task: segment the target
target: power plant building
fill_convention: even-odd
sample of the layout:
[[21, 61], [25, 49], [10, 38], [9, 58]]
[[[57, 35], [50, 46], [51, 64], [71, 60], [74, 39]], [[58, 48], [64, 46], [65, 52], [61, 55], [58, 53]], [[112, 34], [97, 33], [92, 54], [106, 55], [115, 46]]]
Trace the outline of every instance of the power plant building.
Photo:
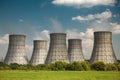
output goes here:
[[47, 41], [45, 40], [34, 40], [34, 46], [32, 56], [30, 62], [31, 66], [32, 65], [45, 64], [45, 62], [47, 55]]
[[82, 43], [81, 45], [82, 40], [80, 39], [69, 39], [68, 42], [68, 50], [69, 58], [70, 62], [78, 61], [81, 62], [79, 61], [84, 61], [84, 58], [82, 50]]
[[116, 58], [112, 45], [112, 32], [106, 31], [97, 31], [99, 32], [94, 32], [94, 45], [91, 58], [90, 61], [91, 63], [99, 61], [101, 61], [105, 63], [115, 63], [117, 61]]
[[66, 34], [64, 33], [51, 33], [50, 36], [50, 45], [48, 53], [46, 60], [46, 64], [53, 63], [57, 61], [61, 61], [69, 63], [68, 52], [67, 54], [66, 40]]
[[8, 64], [12, 63], [23, 64], [27, 64], [28, 63], [26, 55], [25, 42], [25, 35], [9, 35], [9, 44], [7, 53], [5, 58], [4, 63]]

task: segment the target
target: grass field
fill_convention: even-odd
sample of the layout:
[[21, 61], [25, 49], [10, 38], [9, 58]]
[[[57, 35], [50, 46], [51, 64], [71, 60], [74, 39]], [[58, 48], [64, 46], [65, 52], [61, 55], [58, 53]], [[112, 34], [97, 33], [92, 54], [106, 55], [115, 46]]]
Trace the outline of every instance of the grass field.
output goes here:
[[120, 80], [120, 72], [111, 72], [113, 71], [109, 72], [111, 71], [107, 72], [103, 71], [104, 72], [98, 71], [0, 71], [0, 80]]

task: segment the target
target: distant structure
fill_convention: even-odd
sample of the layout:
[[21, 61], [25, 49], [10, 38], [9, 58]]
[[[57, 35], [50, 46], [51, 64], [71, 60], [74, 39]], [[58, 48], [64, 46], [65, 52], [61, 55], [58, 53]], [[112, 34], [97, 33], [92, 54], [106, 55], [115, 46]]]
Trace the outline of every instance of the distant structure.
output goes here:
[[68, 50], [69, 58], [70, 62], [79, 61], [84, 61], [84, 58], [82, 50], [82, 43], [81, 45], [82, 40], [80, 39], [69, 39], [68, 42]]
[[23, 64], [27, 64], [27, 62], [28, 64], [26, 55], [25, 42], [25, 35], [9, 35], [9, 44], [7, 54], [5, 58], [4, 63], [8, 64], [12, 63]]
[[94, 47], [92, 53], [92, 55], [90, 61], [92, 63], [97, 61], [101, 61], [105, 63], [115, 63], [117, 61], [116, 58], [112, 45], [112, 32], [106, 31], [97, 31], [99, 32], [94, 32]]
[[30, 62], [31, 66], [32, 65], [45, 64], [45, 62], [47, 55], [47, 41], [45, 40], [34, 40], [34, 46], [32, 56]]
[[48, 53], [46, 60], [46, 64], [53, 63], [57, 61], [61, 61], [69, 63], [69, 60], [66, 46], [66, 34], [64, 33], [51, 33], [50, 36], [50, 45]]

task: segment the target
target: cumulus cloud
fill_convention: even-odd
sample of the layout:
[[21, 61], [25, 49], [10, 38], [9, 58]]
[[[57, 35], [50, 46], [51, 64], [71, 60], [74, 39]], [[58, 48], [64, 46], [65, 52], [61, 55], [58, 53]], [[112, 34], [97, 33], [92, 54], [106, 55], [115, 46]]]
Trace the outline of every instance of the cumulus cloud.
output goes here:
[[84, 21], [89, 20], [93, 20], [98, 19], [103, 20], [108, 19], [112, 17], [112, 12], [109, 10], [107, 10], [101, 13], [95, 14], [90, 14], [86, 16], [80, 16], [72, 17], [72, 20]]
[[99, 5], [111, 6], [115, 4], [116, 2], [116, 0], [53, 0], [52, 3], [52, 4], [56, 5], [60, 5], [69, 6], [77, 8], [84, 8], [82, 7], [88, 8]]
[[9, 34], [6, 34], [1, 37], [0, 38], [0, 44], [7, 44], [9, 42], [8, 39]]
[[35, 40], [49, 40], [49, 33], [51, 33], [47, 30], [44, 30], [40, 32], [36, 32], [34, 37], [32, 38]]
[[93, 22], [90, 24], [90, 27], [94, 28], [95, 31], [110, 31], [114, 33], [112, 34], [120, 34], [120, 24], [116, 23], [109, 22], [107, 21], [103, 21], [97, 20]]
[[[113, 16], [111, 11], [107, 9], [107, 10], [101, 13], [94, 14], [90, 14], [86, 16], [80, 16], [72, 17], [72, 20], [83, 21], [87, 21], [91, 20], [91, 22], [90, 22], [88, 27], [95, 29], [93, 30], [96, 31], [110, 31], [114, 33], [115, 34], [120, 34], [120, 24], [118, 23], [114, 23], [109, 21], [109, 19], [112, 19], [110, 18], [115, 17]], [[85, 34], [80, 33], [83, 35]]]

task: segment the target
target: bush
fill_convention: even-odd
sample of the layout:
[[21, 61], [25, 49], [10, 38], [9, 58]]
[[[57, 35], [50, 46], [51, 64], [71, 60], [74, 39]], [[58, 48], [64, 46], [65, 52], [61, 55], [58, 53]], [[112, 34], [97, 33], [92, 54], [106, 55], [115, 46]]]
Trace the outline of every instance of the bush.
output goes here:
[[103, 71], [105, 70], [105, 64], [102, 62], [96, 62], [92, 64], [91, 63], [91, 68], [92, 70]]
[[83, 70], [83, 68], [81, 64], [79, 63], [81, 62], [74, 62], [72, 63], [71, 63], [66, 66], [66, 70], [68, 70], [79, 71]]
[[65, 70], [66, 66], [66, 63], [65, 62], [57, 61], [57, 62], [49, 64], [49, 69], [58, 71], [59, 70]]
[[28, 70], [28, 69], [27, 65], [19, 65], [18, 70]]
[[88, 62], [82, 62], [80, 63], [82, 67], [82, 70], [86, 71], [90, 70], [90, 66]]
[[117, 66], [118, 71], [120, 71], [120, 62], [116, 62], [118, 63], [115, 63], [116, 68]]
[[47, 70], [47, 68], [48, 70], [47, 65], [43, 64], [38, 64], [40, 65], [36, 65], [35, 68], [37, 70]]
[[9, 65], [12, 70], [17, 70], [19, 66], [20, 65], [16, 63], [12, 63]]
[[116, 65], [115, 67], [115, 64], [106, 64], [106, 71], [117, 71], [118, 70]]

